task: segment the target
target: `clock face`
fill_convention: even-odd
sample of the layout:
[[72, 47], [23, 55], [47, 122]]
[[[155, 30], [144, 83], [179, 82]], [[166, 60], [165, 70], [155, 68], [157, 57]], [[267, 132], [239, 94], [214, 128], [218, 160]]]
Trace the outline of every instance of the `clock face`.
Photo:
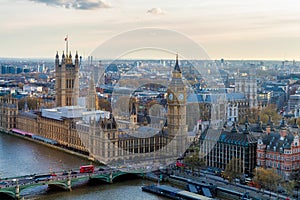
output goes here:
[[173, 94], [171, 92], [169, 95], [169, 99], [172, 100], [173, 100]]
[[184, 96], [181, 92], [178, 97], [179, 100], [183, 100], [184, 98]]

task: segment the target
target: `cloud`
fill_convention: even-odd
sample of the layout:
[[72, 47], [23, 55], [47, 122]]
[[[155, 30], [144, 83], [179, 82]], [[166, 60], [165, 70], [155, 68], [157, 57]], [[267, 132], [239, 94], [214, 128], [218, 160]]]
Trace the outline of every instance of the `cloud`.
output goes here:
[[62, 7], [68, 9], [88, 10], [92, 10], [102, 8], [110, 8], [110, 5], [106, 3], [102, 0], [31, 0], [31, 1], [39, 3], [44, 3], [49, 6], [55, 6]]
[[165, 11], [160, 8], [152, 8], [148, 10], [147, 9], [147, 13], [155, 15], [162, 15], [166, 13]]

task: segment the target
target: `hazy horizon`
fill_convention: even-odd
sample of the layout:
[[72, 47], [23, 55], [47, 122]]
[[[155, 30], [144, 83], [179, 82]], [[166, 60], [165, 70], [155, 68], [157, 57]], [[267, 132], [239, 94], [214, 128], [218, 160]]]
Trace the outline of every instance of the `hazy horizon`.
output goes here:
[[[214, 61], [218, 60], [219, 61], [222, 59], [223, 59], [226, 61], [258, 61], [256, 62], [263, 61], [270, 61], [281, 62], [285, 61], [290, 62], [296, 61], [294, 62], [300, 62], [300, 58], [299, 60], [290, 60], [268, 59], [228, 59], [221, 58], [213, 59], [214, 58], [208, 60]], [[56, 53], [53, 57], [0, 57], [0, 60], [18, 60], [22, 59], [27, 60], [53, 60], [54, 63]], [[120, 60], [174, 60], [176, 59], [168, 58], [159, 59], [145, 58], [128, 58]], [[106, 61], [111, 61], [115, 59], [99, 59], [97, 60]], [[82, 59], [88, 59], [88, 56]], [[202, 60], [200, 59], [194, 59], [197, 60]], [[61, 55], [60, 58], [61, 60]], [[186, 60], [181, 60], [184, 61]], [[74, 60], [74, 57], [73, 58]]]

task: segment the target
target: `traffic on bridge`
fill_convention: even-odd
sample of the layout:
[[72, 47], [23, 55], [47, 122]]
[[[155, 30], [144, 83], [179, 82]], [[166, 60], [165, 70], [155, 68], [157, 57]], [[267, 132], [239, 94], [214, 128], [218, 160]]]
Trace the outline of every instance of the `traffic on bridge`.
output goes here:
[[31, 187], [42, 185], [46, 185], [60, 188], [71, 191], [72, 189], [72, 185], [81, 180], [90, 179], [97, 179], [101, 180], [105, 182], [112, 183], [115, 178], [122, 175], [127, 174], [144, 174], [144, 169], [138, 169], [132, 170], [126, 169], [122, 170], [121, 168], [112, 168], [104, 166], [97, 167], [97, 168], [93, 165], [84, 165], [77, 169], [74, 169], [67, 171], [54, 172], [41, 174], [33, 174], [24, 176], [16, 177], [12, 177], [4, 178], [0, 180], [0, 193], [4, 193], [12, 198], [19, 199], [21, 190]]

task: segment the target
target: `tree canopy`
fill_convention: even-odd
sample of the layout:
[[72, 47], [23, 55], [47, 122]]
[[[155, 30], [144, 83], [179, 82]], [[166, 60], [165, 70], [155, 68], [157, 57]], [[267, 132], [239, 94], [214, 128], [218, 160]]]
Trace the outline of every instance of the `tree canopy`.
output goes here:
[[98, 106], [100, 110], [110, 111], [111, 113], [111, 105], [109, 101], [109, 100], [103, 98], [99, 98], [98, 101]]
[[223, 173], [223, 177], [229, 180], [229, 182], [231, 182], [236, 178], [241, 176], [242, 172], [242, 164], [240, 159], [238, 158], [233, 157], [228, 163], [226, 166], [225, 171]]
[[25, 105], [27, 104], [27, 109], [31, 110], [35, 110], [38, 109], [38, 98], [34, 97], [26, 97], [24, 98], [19, 100], [18, 103], [18, 109], [21, 110], [25, 109]]
[[283, 181], [282, 177], [277, 174], [274, 170], [275, 169], [263, 169], [265, 168], [257, 167], [259, 168], [255, 168], [255, 174], [253, 180], [255, 183], [259, 184], [260, 187], [270, 190], [276, 190], [279, 183]]
[[257, 123], [258, 117], [259, 115], [260, 117], [260, 121], [261, 119], [262, 123], [267, 123], [269, 119], [269, 117], [270, 115], [275, 125], [276, 124], [277, 124], [282, 117], [277, 113], [277, 109], [276, 105], [272, 104], [271, 104], [267, 106], [260, 109], [262, 110], [260, 110], [257, 108], [252, 108], [248, 110], [247, 111], [244, 116], [240, 119], [240, 123], [244, 123], [247, 115], [249, 123]]
[[200, 150], [192, 152], [184, 157], [184, 162], [187, 166], [188, 167], [193, 171], [197, 168], [199, 169], [200, 168], [205, 164], [204, 158], [201, 156], [200, 158], [199, 151]]

